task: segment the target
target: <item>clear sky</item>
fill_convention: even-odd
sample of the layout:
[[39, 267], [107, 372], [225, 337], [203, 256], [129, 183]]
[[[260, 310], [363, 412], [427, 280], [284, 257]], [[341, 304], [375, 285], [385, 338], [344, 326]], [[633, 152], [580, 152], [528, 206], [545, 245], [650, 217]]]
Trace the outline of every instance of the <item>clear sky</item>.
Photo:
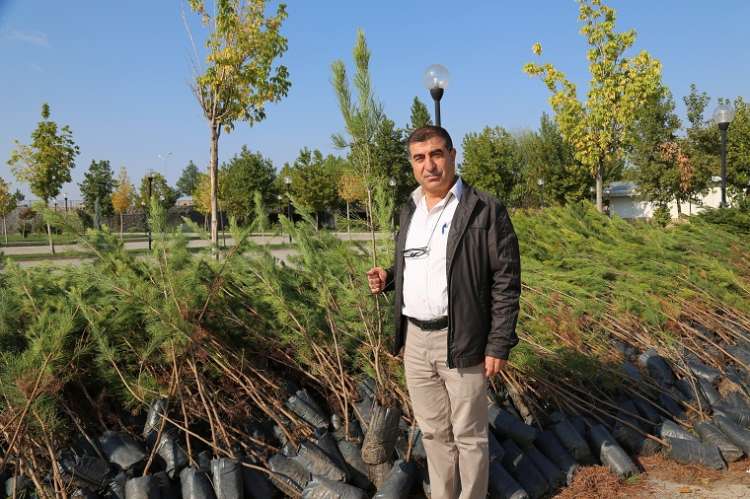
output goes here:
[[[498, 125], [514, 130], [537, 127], [541, 113], [549, 109], [548, 94], [542, 83], [521, 73], [523, 64], [532, 60], [531, 45], [538, 40], [544, 45], [543, 60], [552, 62], [583, 86], [587, 80], [585, 42], [578, 33], [577, 6], [573, 0], [402, 1], [288, 0], [289, 17], [283, 28], [290, 46], [282, 61], [289, 68], [292, 84], [288, 97], [268, 107], [268, 119], [252, 128], [242, 123], [220, 141], [220, 160], [227, 160], [245, 144], [271, 158], [278, 169], [304, 146], [335, 153], [329, 136], [343, 129], [330, 81], [330, 62], [342, 57], [350, 68], [356, 28], [364, 28], [372, 54], [371, 68], [376, 92], [389, 116], [402, 126], [408, 123], [410, 103], [416, 94], [432, 108], [427, 91], [421, 87], [422, 72], [431, 63], [441, 63], [450, 69], [453, 78], [443, 100], [442, 119], [458, 144], [467, 132]], [[92, 159], [109, 159], [115, 170], [124, 164], [136, 183], [149, 167], [164, 173], [172, 184], [190, 159], [205, 168], [209, 150], [208, 128], [189, 88], [191, 71], [189, 42], [180, 14], [180, 0], [74, 1], [0, 0], [0, 53], [2, 57], [0, 89], [0, 177], [14, 181], [6, 163], [16, 138], [26, 143], [39, 118], [42, 102], [49, 102], [55, 122], [70, 125], [81, 151], [71, 185], [65, 188], [72, 200], [79, 196], [77, 185]], [[637, 29], [636, 50], [645, 49], [663, 62], [665, 83], [672, 89], [682, 114], [682, 99], [693, 82], [713, 96], [747, 96], [750, 79], [749, 2], [745, 0], [611, 0], [618, 13], [618, 30]], [[171, 151], [166, 163], [157, 157]]]

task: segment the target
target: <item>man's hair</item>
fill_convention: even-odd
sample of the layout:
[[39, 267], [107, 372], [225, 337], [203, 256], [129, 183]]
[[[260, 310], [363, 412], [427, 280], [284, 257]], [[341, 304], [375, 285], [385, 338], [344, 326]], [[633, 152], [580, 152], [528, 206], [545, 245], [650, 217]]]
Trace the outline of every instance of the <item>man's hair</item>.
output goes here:
[[438, 126], [428, 125], [415, 129], [410, 135], [407, 141], [407, 149], [414, 143], [427, 141], [435, 137], [441, 137], [444, 141], [446, 147], [449, 151], [453, 149], [453, 145], [452, 140], [448, 132], [443, 128]]

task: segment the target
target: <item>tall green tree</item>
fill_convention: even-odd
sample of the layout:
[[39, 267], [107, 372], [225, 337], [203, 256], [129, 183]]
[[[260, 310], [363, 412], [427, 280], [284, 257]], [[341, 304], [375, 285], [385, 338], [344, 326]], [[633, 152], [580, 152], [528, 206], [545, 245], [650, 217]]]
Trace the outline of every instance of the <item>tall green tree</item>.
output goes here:
[[318, 149], [312, 151], [307, 148], [303, 148], [289, 171], [292, 179], [291, 188], [292, 195], [297, 202], [315, 213], [316, 223], [319, 228], [319, 214], [335, 207], [338, 201], [338, 188], [340, 176], [343, 172], [345, 161], [340, 158], [330, 155], [324, 157]]
[[[374, 171], [380, 185], [388, 185], [391, 193], [394, 197], [394, 208], [406, 200], [409, 195], [418, 185], [414, 178], [409, 160], [408, 151], [406, 144], [407, 138], [405, 130], [396, 127], [394, 121], [384, 117], [375, 136], [374, 159], [375, 167]], [[395, 186], [390, 186], [391, 181], [395, 182]]]
[[108, 160], [92, 161], [88, 169], [84, 174], [84, 179], [78, 185], [88, 212], [94, 214], [95, 206], [98, 204], [101, 215], [110, 216], [114, 213], [111, 197], [116, 185], [112, 169]]
[[746, 210], [750, 210], [750, 105], [739, 96], [734, 102], [735, 116], [728, 130], [727, 157], [727, 181], [729, 193], [733, 198], [734, 204]]
[[474, 186], [492, 194], [508, 205], [512, 205], [513, 201], [511, 196], [514, 188], [521, 180], [521, 170], [523, 163], [519, 148], [514, 137], [502, 127], [485, 127], [480, 133], [472, 132], [468, 133], [462, 141], [463, 159], [459, 169], [461, 177]]
[[10, 192], [10, 184], [0, 177], [0, 217], [2, 217], [2, 225], [5, 244], [8, 245], [7, 228], [7, 215], [17, 208], [18, 200], [16, 195]]
[[266, 18], [267, 0], [215, 0], [211, 9], [206, 0], [188, 0], [191, 7], [199, 15], [208, 32], [205, 43], [208, 53], [205, 70], [196, 66], [193, 90], [209, 126], [210, 138], [210, 152], [209, 171], [211, 199], [211, 238], [214, 246], [218, 248], [218, 148], [221, 131], [230, 132], [238, 120], [246, 121], [250, 126], [266, 118], [265, 103], [278, 101], [286, 95], [290, 86], [287, 68], [283, 65], [274, 66], [274, 61], [287, 50], [287, 40], [280, 32], [281, 26], [287, 15], [285, 4], [279, 4], [274, 15]]
[[161, 205], [164, 210], [167, 210], [175, 205], [178, 195], [177, 191], [169, 185], [166, 179], [161, 173], [156, 172], [152, 172], [142, 177], [139, 188], [138, 195], [136, 199], [136, 205], [146, 210], [151, 206], [149, 196], [149, 175], [151, 178], [151, 197], [156, 200]]
[[[25, 145], [15, 140], [16, 145], [8, 161], [12, 171], [18, 180], [29, 184], [32, 193], [42, 200], [47, 206], [49, 201], [59, 195], [64, 184], [71, 181], [71, 171], [75, 165], [75, 158], [79, 153], [79, 149], [74, 141], [71, 129], [66, 125], [58, 129], [58, 125], [50, 119], [50, 106], [46, 103], [42, 105], [41, 120], [31, 135], [32, 141], [30, 145]], [[50, 253], [55, 253], [50, 222], [46, 221]]]
[[[624, 55], [635, 43], [636, 35], [634, 30], [615, 32], [616, 15], [614, 9], [604, 4], [602, 0], [579, 0], [579, 20], [584, 24], [580, 31], [586, 38], [589, 48], [587, 55], [591, 77], [586, 101], [579, 100], [576, 85], [552, 64], [526, 64], [523, 69], [528, 75], [540, 77], [551, 93], [550, 103], [555, 113], [555, 117], [562, 134], [574, 146], [576, 158], [590, 169], [591, 174], [596, 180], [596, 204], [599, 211], [603, 211], [603, 183], [608, 177], [614, 166], [620, 162], [632, 137], [638, 111], [658, 92], [661, 85], [661, 64], [644, 50], [630, 58]], [[541, 44], [535, 43], [532, 51], [537, 55], [541, 55]]]
[[671, 92], [663, 86], [659, 93], [653, 96], [649, 102], [638, 113], [630, 159], [633, 166], [631, 176], [638, 186], [639, 192], [642, 197], [658, 205], [663, 209], [667, 209], [670, 202], [676, 201], [678, 215], [682, 210], [682, 205], [693, 198], [699, 193], [707, 189], [710, 178], [710, 171], [691, 161], [685, 149], [685, 141], [677, 136], [682, 124], [675, 112], [675, 104]]
[[178, 194], [186, 196], [191, 196], [198, 184], [199, 176], [199, 169], [191, 160], [182, 171], [181, 175], [176, 184]]
[[274, 187], [275, 175], [275, 169], [270, 159], [265, 158], [258, 152], [253, 153], [244, 145], [240, 152], [222, 165], [220, 175], [221, 182], [220, 197], [223, 211], [237, 219], [239, 223], [248, 224], [254, 221], [255, 215], [253, 192], [261, 193], [263, 203], [267, 205], [274, 203], [277, 191]]
[[428, 125], [432, 125], [432, 121], [430, 113], [427, 107], [419, 98], [415, 96], [411, 106], [410, 123], [408, 131], [409, 133], [414, 130]]
[[595, 184], [587, 168], [576, 159], [574, 149], [563, 137], [555, 121], [547, 113], [543, 113], [538, 131], [520, 135], [517, 140], [527, 167], [525, 178], [527, 191], [537, 193], [541, 204], [563, 204], [589, 199], [589, 189]]

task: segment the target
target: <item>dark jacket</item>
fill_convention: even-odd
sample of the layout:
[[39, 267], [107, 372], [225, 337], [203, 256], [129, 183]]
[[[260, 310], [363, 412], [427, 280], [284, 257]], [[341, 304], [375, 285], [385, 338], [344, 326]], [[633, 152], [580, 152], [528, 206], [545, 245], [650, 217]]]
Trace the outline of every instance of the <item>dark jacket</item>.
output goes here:
[[[518, 341], [515, 331], [519, 310], [519, 299], [521, 290], [519, 249], [518, 241], [505, 206], [495, 198], [472, 187], [464, 182], [463, 191], [449, 230], [446, 255], [448, 296], [448, 368], [469, 367], [484, 362], [485, 355], [507, 360], [511, 349]], [[386, 291], [395, 290], [395, 339], [391, 352], [396, 356], [405, 344], [406, 318], [402, 316], [403, 300], [403, 275], [404, 261], [403, 252], [410, 222], [416, 207], [411, 197], [400, 211], [400, 229], [396, 236], [396, 255], [393, 267], [387, 270]]]

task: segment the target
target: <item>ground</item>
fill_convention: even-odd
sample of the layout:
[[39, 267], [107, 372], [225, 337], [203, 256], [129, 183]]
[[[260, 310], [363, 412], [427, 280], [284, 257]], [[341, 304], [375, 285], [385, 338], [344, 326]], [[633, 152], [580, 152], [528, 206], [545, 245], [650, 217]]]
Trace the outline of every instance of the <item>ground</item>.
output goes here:
[[640, 459], [640, 463], [646, 472], [621, 483], [616, 476], [603, 467], [599, 466], [585, 468], [577, 473], [573, 484], [556, 495], [555, 499], [644, 498], [662, 499], [677, 498], [726, 499], [750, 498], [750, 460], [746, 459], [731, 464], [728, 470], [716, 471], [697, 466], [678, 464], [657, 456]]

